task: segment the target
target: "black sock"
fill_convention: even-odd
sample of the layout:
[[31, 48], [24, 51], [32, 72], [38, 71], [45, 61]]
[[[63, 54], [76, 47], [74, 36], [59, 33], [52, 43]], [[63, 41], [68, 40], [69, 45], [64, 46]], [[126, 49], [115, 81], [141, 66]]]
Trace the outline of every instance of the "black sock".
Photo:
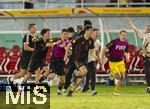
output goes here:
[[41, 76], [40, 80], [39, 78], [39, 83], [40, 83], [47, 78], [43, 75], [44, 76]]
[[71, 90], [69, 90], [69, 93], [73, 93], [73, 91]]
[[64, 84], [63, 83], [59, 83], [58, 88], [60, 90], [62, 90]]
[[24, 87], [25, 86], [24, 82], [22, 85], [21, 83], [21, 87]]

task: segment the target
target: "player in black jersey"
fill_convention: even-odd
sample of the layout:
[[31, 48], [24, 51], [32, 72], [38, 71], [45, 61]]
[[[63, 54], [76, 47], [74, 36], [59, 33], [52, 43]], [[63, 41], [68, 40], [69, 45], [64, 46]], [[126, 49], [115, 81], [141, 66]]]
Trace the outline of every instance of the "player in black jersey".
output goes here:
[[[65, 94], [71, 82], [71, 80], [73, 77], [73, 73], [76, 68], [74, 65], [75, 64], [71, 64], [73, 63], [72, 54], [72, 50], [75, 50], [71, 48], [73, 47], [70, 47], [67, 54], [68, 56], [67, 55], [68, 59], [66, 60], [65, 60], [68, 67], [67, 73], [66, 74], [64, 87], [63, 91]], [[68, 40], [72, 42], [70, 43], [74, 44], [76, 41], [76, 39], [80, 36], [74, 36], [74, 29], [71, 27], [69, 27], [68, 30]]]
[[34, 50], [34, 42], [31, 40], [36, 36], [36, 32], [37, 28], [36, 24], [32, 23], [30, 23], [28, 28], [29, 30], [30, 31], [26, 34], [25, 35], [23, 39], [23, 46], [22, 53], [20, 61], [20, 72], [11, 77], [8, 77], [7, 79], [9, 84], [13, 84], [13, 81], [16, 79], [20, 79], [18, 78], [24, 77], [24, 76], [27, 72], [28, 64], [29, 66], [30, 59]]
[[[45, 57], [48, 50], [48, 47], [51, 46], [51, 43], [49, 43], [50, 33], [50, 29], [45, 28], [41, 30], [41, 32], [42, 38], [38, 38], [35, 42], [35, 44], [34, 51], [32, 55], [30, 64], [29, 65], [27, 74], [23, 80], [22, 82], [22, 86], [24, 85], [34, 72], [35, 73], [40, 73], [41, 70], [45, 71], [44, 72], [43, 74], [38, 81], [35, 82], [37, 83], [41, 83], [49, 74], [48, 65], [45, 60]], [[22, 88], [24, 87], [20, 87], [19, 92], [23, 90]]]
[[[70, 46], [72, 46], [72, 61], [73, 59], [72, 65], [75, 66], [73, 67], [77, 69], [77, 73], [76, 71], [75, 75], [77, 77], [77, 81], [74, 87], [71, 88], [68, 93], [67, 96], [72, 96], [72, 94], [74, 91], [80, 84], [85, 76], [87, 72], [87, 68], [88, 58], [89, 49], [95, 49], [94, 48], [94, 40], [91, 38], [90, 37], [93, 31], [93, 30], [92, 26], [86, 26], [84, 30], [85, 32], [85, 33], [82, 37], [78, 38], [74, 44], [72, 43], [68, 44], [68, 46], [66, 50], [66, 54], [64, 58], [65, 61], [67, 58], [67, 54], [69, 50]], [[93, 53], [92, 50], [91, 51], [91, 53]], [[74, 68], [73, 70], [75, 70]]]

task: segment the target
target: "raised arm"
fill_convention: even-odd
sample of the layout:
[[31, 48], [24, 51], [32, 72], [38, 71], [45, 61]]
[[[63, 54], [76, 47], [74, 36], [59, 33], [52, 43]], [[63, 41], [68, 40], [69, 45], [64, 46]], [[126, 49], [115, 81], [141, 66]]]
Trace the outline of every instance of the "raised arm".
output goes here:
[[142, 31], [137, 28], [127, 16], [125, 19], [131, 29], [133, 29], [135, 33], [136, 33], [138, 37], [143, 39], [143, 35]]

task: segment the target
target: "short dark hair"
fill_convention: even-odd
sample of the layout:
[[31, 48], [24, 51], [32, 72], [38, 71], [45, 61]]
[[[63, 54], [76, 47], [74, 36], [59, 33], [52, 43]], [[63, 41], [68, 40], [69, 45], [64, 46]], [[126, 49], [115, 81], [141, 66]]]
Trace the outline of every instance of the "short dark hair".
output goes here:
[[99, 29], [95, 28], [93, 28], [93, 31], [99, 31]]
[[84, 29], [84, 31], [91, 29], [93, 29], [93, 27], [91, 26], [86, 26]]
[[82, 30], [82, 25], [77, 25], [76, 29], [77, 28], [81, 30]]
[[68, 30], [68, 32], [73, 33], [75, 32], [73, 27], [69, 27]]
[[120, 34], [124, 32], [127, 33], [127, 31], [123, 30], [122, 31], [121, 29]]
[[64, 28], [64, 29], [61, 30], [61, 33], [66, 32], [68, 32], [68, 30]]
[[42, 29], [40, 33], [41, 33], [42, 36], [44, 36], [44, 35], [47, 31], [51, 31], [49, 30], [51, 29], [45, 28], [43, 29]]
[[89, 20], [84, 20], [84, 26], [89, 25], [93, 26], [92, 25], [92, 22]]
[[29, 24], [28, 29], [30, 30], [33, 26], [37, 25], [34, 23], [30, 23], [32, 24]]

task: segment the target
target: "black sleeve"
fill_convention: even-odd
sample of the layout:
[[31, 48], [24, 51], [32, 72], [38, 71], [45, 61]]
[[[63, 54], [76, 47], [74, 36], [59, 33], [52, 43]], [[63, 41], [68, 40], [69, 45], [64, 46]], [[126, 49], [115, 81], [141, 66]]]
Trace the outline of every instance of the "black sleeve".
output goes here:
[[114, 45], [113, 41], [110, 41], [106, 46], [109, 50], [112, 49], [113, 45]]
[[27, 35], [24, 35], [23, 42], [23, 43], [27, 42]]
[[94, 44], [94, 40], [92, 39], [90, 39], [89, 42], [89, 49], [94, 49], [95, 48]]
[[39, 38], [36, 42], [36, 46], [40, 46], [40, 43], [42, 43], [42, 38]]

